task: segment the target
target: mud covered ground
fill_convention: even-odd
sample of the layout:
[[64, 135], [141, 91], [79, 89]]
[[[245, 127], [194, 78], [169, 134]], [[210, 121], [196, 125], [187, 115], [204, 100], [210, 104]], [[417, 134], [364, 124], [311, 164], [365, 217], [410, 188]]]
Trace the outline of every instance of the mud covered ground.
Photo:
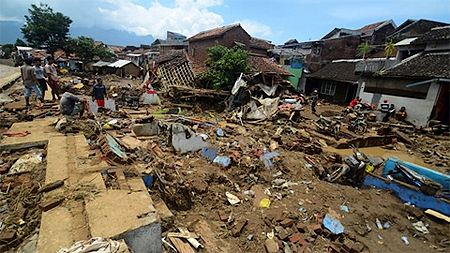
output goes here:
[[[312, 114], [308, 105], [299, 121], [293, 122], [281, 114], [270, 120], [241, 124], [233, 119], [233, 114], [215, 110], [206, 105], [182, 108], [182, 115], [217, 122], [215, 126], [203, 126], [199, 124], [183, 124], [197, 133], [206, 135], [211, 148], [218, 148], [218, 155], [231, 158], [231, 164], [226, 167], [209, 161], [201, 155], [201, 151], [182, 154], [175, 152], [170, 143], [170, 135], [166, 130], [155, 136], [142, 140], [140, 151], [129, 151], [133, 160], [128, 166], [131, 176], [142, 176], [140, 168], [145, 167], [155, 180], [149, 191], [154, 202], [164, 201], [174, 216], [163, 220], [163, 238], [169, 232], [178, 232], [178, 228], [186, 228], [195, 233], [204, 248], [197, 249], [198, 252], [409, 252], [448, 252], [450, 248], [450, 227], [446, 222], [424, 214], [422, 210], [403, 203], [393, 193], [384, 190], [359, 188], [326, 182], [323, 177], [332, 170], [333, 165], [352, 151], [348, 149], [336, 149], [328, 145], [330, 138], [316, 133], [311, 123], [318, 117]], [[449, 173], [450, 155], [450, 143], [448, 135], [437, 136], [419, 131], [408, 131], [412, 144], [396, 140], [386, 147], [374, 147], [361, 149], [368, 156], [396, 156], [404, 160], [427, 166], [443, 173]], [[23, 115], [33, 113], [39, 117], [59, 116], [55, 105], [26, 109], [22, 106], [20, 84], [16, 84], [8, 94], [16, 101], [18, 109], [13, 106], [2, 111], [2, 119], [9, 119], [11, 123], [24, 120]], [[154, 106], [135, 112], [129, 110], [100, 114], [99, 119], [102, 126], [114, 118], [119, 118], [119, 129], [106, 130], [119, 139], [128, 134], [133, 121], [161, 108]], [[81, 131], [94, 144], [97, 133], [88, 119], [82, 119], [70, 128], [71, 132]], [[335, 215], [345, 228], [341, 235], [334, 235], [322, 225], [324, 217], [330, 213]], [[31, 231], [35, 231], [38, 211], [33, 204], [24, 208], [29, 209], [24, 220]], [[317, 107], [318, 113], [328, 116], [340, 114], [343, 108], [339, 106], [323, 104]], [[21, 192], [19, 187], [6, 193], [8, 184], [2, 184], [1, 204], [14, 203], [15, 190]], [[260, 156], [270, 152], [277, 152], [279, 156], [272, 158], [273, 166], [265, 166]], [[412, 224], [421, 221], [427, 226], [428, 233], [419, 232]], [[155, 118], [165, 124], [174, 123], [172, 116], [162, 115]], [[241, 201], [237, 204], [230, 204], [226, 195], [227, 191]], [[366, 135], [377, 135], [375, 124]], [[225, 135], [221, 138], [215, 133], [220, 126]], [[153, 153], [153, 145], [159, 146], [162, 154]], [[377, 218], [383, 226], [387, 224], [385, 229], [377, 229]], [[165, 252], [175, 252], [170, 247], [164, 244]], [[86, 88], [79, 93], [88, 94], [90, 89]], [[4, 154], [2, 164], [8, 163], [10, 158], [6, 159]], [[405, 244], [401, 237], [406, 236], [409, 244]], [[259, 206], [264, 198], [267, 207]], [[35, 180], [42, 182], [44, 173]], [[170, 99], [162, 102], [170, 107]], [[15, 206], [8, 214], [16, 212]], [[118, 83], [127, 83], [124, 79]], [[343, 132], [351, 133], [344, 128]]]

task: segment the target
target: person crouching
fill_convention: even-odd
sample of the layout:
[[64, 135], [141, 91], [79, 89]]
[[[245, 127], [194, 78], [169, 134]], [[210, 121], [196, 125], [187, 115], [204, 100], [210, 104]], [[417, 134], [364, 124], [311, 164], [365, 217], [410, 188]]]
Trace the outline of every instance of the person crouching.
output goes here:
[[75, 95], [74, 96], [75, 90], [75, 89], [73, 85], [69, 84], [65, 86], [65, 91], [61, 98], [60, 103], [60, 112], [67, 118], [71, 118], [78, 115], [80, 117], [83, 115], [85, 107], [85, 100]]

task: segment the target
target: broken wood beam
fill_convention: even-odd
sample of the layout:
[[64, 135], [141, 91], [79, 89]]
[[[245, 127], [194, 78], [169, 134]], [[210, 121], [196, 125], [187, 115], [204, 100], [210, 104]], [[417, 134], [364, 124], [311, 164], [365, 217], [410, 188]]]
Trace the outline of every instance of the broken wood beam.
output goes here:
[[57, 180], [57, 181], [47, 184], [42, 187], [38, 190], [38, 193], [41, 193], [51, 191], [60, 187], [64, 185], [64, 181], [62, 180]]

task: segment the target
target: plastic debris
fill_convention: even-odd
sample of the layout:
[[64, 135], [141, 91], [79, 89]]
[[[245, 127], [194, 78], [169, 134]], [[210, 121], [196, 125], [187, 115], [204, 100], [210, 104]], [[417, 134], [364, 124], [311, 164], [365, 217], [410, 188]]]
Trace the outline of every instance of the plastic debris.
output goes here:
[[34, 167], [42, 162], [43, 158], [43, 154], [39, 152], [34, 152], [32, 153], [23, 155], [13, 164], [8, 173], [9, 174], [14, 174], [27, 172], [32, 171]]
[[217, 136], [222, 137], [224, 136], [224, 133], [222, 129], [220, 128], [218, 128], [216, 132], [217, 134]]
[[214, 160], [217, 156], [218, 150], [219, 149], [215, 148], [204, 147], [203, 146], [201, 155], [206, 158], [210, 161], [214, 161]]
[[419, 222], [412, 223], [413, 227], [417, 230], [425, 234], [429, 233], [429, 232], [426, 225], [421, 221], [417, 221]]
[[376, 220], [376, 225], [378, 229], [383, 229], [383, 227], [379, 219], [377, 217]]
[[341, 205], [340, 208], [342, 211], [349, 213], [349, 210], [347, 206], [345, 205]]
[[279, 156], [279, 153], [275, 152], [269, 152], [271, 153], [267, 153], [262, 156], [261, 155], [261, 159], [268, 170], [269, 169], [274, 165], [272, 161], [271, 162], [271, 158], [273, 158]]
[[247, 236], [247, 240], [250, 241], [252, 240], [254, 236], [252, 235], [254, 234], [251, 234]]
[[390, 226], [391, 226], [389, 222], [385, 222], [383, 225], [383, 228], [386, 229], [390, 228]]
[[284, 248], [284, 252], [287, 253], [291, 253], [292, 252], [290, 248], [288, 243], [284, 241], [283, 242]]
[[406, 236], [403, 236], [401, 237], [402, 241], [406, 244], [404, 245], [409, 245], [409, 242], [407, 237]]
[[230, 165], [231, 159], [229, 157], [217, 156], [216, 156], [213, 161], [213, 163], [217, 163], [222, 165], [226, 167]]
[[342, 224], [340, 222], [337, 215], [334, 211], [331, 210], [332, 212], [326, 214], [326, 215], [323, 221], [323, 225], [334, 234], [340, 234], [344, 232], [344, 228]]
[[271, 203], [269, 199], [265, 198], [264, 198], [260, 201], [259, 206], [263, 208], [267, 208], [269, 207]]
[[255, 192], [251, 190], [247, 190], [243, 192], [244, 194], [250, 196], [254, 196], [255, 194]]
[[225, 194], [227, 198], [229, 203], [233, 205], [236, 204], [240, 203], [240, 199], [236, 196], [228, 192], [225, 193]]

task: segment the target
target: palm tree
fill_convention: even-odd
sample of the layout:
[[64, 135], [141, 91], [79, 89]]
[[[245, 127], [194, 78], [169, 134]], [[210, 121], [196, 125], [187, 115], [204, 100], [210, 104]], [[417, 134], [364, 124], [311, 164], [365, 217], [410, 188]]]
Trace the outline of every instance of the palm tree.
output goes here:
[[386, 58], [385, 61], [384, 69], [386, 69], [388, 67], [389, 61], [389, 56], [391, 55], [395, 48], [395, 45], [391, 39], [390, 41], [385, 43], [384, 46], [384, 50]]
[[366, 54], [368, 54], [369, 53], [371, 49], [369, 45], [368, 46], [368, 42], [364, 42], [366, 43], [360, 43], [362, 44], [358, 45], [358, 49], [359, 51], [362, 55], [363, 59], [365, 59]]

